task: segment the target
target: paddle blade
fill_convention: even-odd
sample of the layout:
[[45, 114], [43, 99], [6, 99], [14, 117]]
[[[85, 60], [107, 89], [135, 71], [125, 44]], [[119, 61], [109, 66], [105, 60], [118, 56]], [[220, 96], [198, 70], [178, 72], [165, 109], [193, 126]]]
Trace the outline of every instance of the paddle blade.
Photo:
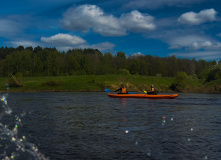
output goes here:
[[146, 93], [148, 92], [144, 90], [144, 93]]
[[105, 92], [111, 92], [111, 90], [109, 89], [105, 89]]

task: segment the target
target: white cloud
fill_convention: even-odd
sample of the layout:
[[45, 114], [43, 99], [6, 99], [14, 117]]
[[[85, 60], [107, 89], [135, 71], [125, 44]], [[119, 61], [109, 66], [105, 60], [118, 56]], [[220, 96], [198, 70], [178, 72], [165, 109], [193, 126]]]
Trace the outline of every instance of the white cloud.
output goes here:
[[16, 40], [14, 41], [9, 41], [5, 43], [8, 44], [9, 44], [15, 47], [21, 46], [26, 47], [31, 47], [29, 46], [34, 47], [38, 47], [36, 46], [41, 45], [37, 42], [25, 40]]
[[193, 51], [191, 52], [185, 52], [187, 53], [180, 52], [172, 53], [169, 55], [174, 55], [179, 57], [188, 58], [204, 59], [205, 60], [217, 60], [221, 59], [220, 55], [220, 51]]
[[145, 55], [140, 52], [138, 52], [131, 55], [133, 57], [138, 57], [143, 56]]
[[60, 51], [68, 51], [69, 49], [78, 48], [84, 49], [87, 48], [97, 49], [101, 51], [103, 51], [114, 50], [112, 49], [116, 46], [114, 44], [107, 42], [102, 42], [104, 43], [92, 44], [93, 45], [88, 44], [84, 44], [76, 46], [57, 46], [56, 48]]
[[161, 8], [165, 6], [174, 6], [179, 7], [188, 6], [192, 4], [202, 3], [202, 2], [206, 0], [131, 0], [130, 2], [124, 5], [124, 7], [129, 8], [145, 8], [152, 9]]
[[127, 31], [136, 32], [144, 32], [152, 30], [156, 27], [153, 23], [153, 17], [147, 14], [143, 14], [138, 11], [133, 11], [130, 13], [122, 14], [120, 18], [115, 17], [112, 15], [105, 15], [105, 14], [100, 8], [95, 5], [82, 5], [77, 7], [76, 8], [72, 7], [66, 11], [63, 15], [63, 20], [61, 21], [64, 28], [67, 29], [77, 31], [87, 32], [91, 29], [96, 33], [98, 33], [104, 36], [122, 36], [127, 35]]
[[193, 35], [188, 35], [186, 36], [182, 36], [174, 37], [173, 40], [169, 41], [170, 47], [169, 49], [182, 49], [182, 48], [186, 50], [187, 51], [191, 51], [196, 50], [194, 51], [201, 50], [205, 50], [210, 51], [221, 50], [221, 42], [216, 42], [218, 41], [213, 40], [210, 38], [205, 36]]
[[221, 50], [221, 42], [218, 42], [210, 38], [211, 37], [196, 35], [185, 35], [187, 36], [181, 35], [176, 35], [178, 36], [174, 37], [170, 40], [168, 38], [167, 42], [170, 46], [169, 49], [180, 49], [184, 48], [186, 50], [191, 50], [189, 51], [196, 50]]
[[150, 38], [159, 40], [163, 41], [167, 44], [168, 44], [170, 49], [180, 49], [189, 46], [194, 42], [199, 41], [212, 41], [214, 40], [210, 37], [205, 35], [205, 33], [197, 29], [188, 28], [184, 30], [185, 29], [169, 29], [161, 28], [145, 36], [149, 39]]
[[[177, 51], [185, 51], [186, 53], [201, 52], [203, 51], [209, 53], [218, 53], [218, 51], [221, 57], [221, 51], [220, 53], [221, 47], [221, 42], [218, 41], [212, 37], [208, 35], [205, 35], [205, 33], [203, 31], [196, 29], [189, 28], [184, 30], [183, 29], [163, 30], [160, 32], [157, 30], [148, 34], [147, 38], [151, 38], [160, 40], [164, 42], [168, 45], [168, 49], [172, 49]], [[182, 57], [182, 53], [179, 54], [181, 55], [178, 55]]]
[[188, 12], [181, 15], [178, 20], [179, 22], [184, 24], [195, 25], [202, 24], [202, 23], [214, 21], [216, 18], [216, 16], [217, 12], [213, 9], [206, 9], [204, 10], [203, 10], [198, 13], [192, 12]]
[[206, 40], [208, 41], [196, 41], [192, 43], [189, 47], [189, 49], [196, 50], [204, 49], [209, 50], [221, 50], [221, 43], [219, 42], [213, 42]]
[[109, 35], [115, 36], [119, 36], [126, 35], [126, 30], [121, 27], [119, 23], [119, 20], [111, 15], [105, 15], [103, 11], [98, 7], [94, 5], [81, 5], [76, 8], [72, 7], [73, 8], [68, 9], [68, 11], [63, 14], [63, 18], [62, 22], [65, 29], [74, 30], [79, 30], [84, 32], [88, 32], [92, 27], [95, 33], [99, 33], [105, 36], [111, 36]]
[[213, 44], [209, 41], [195, 41], [195, 43], [194, 41], [190, 47], [191, 48], [195, 50], [197, 50], [201, 48], [206, 48], [211, 46]]
[[50, 37], [42, 37], [41, 40], [42, 42], [47, 43], [42, 45], [47, 46], [57, 47], [56, 48], [61, 51], [66, 51], [70, 49], [77, 48], [83, 48], [81, 49], [88, 48], [99, 49], [100, 51], [111, 50], [115, 47], [115, 45], [109, 42], [105, 42], [96, 44], [87, 44], [87, 42], [83, 39], [81, 37], [69, 35], [70, 34], [64, 34], [60, 33]]
[[155, 29], [155, 25], [153, 23], [154, 17], [151, 16], [147, 14], [143, 14], [136, 10], [132, 11], [131, 12], [131, 13], [122, 14], [120, 18], [121, 22], [125, 28], [126, 27], [129, 31], [136, 32], [144, 32], [148, 31], [153, 30]]
[[167, 41], [170, 45], [170, 49], [177, 49], [190, 46], [195, 42], [203, 41], [207, 41], [207, 37], [196, 35], [185, 35], [179, 34], [181, 35], [176, 35], [176, 36], [172, 38], [167, 40]]
[[[219, 60], [221, 57], [221, 51], [220, 53], [221, 47], [221, 42], [217, 42], [212, 40], [207, 40], [209, 39], [208, 37], [204, 37], [196, 36], [195, 38], [193, 37], [195, 40], [196, 41], [189, 41], [192, 43], [188, 43], [188, 39], [191, 39], [191, 36], [182, 39], [182, 37], [176, 39], [180, 42], [180, 45], [182, 45], [182, 48], [175, 48], [174, 46], [174, 49], [179, 49], [179, 51], [174, 53], [169, 54], [171, 55], [175, 55], [179, 57], [188, 58], [192, 58], [208, 60]], [[172, 46], [171, 49], [173, 49]]]
[[58, 33], [60, 34], [53, 35], [55, 36], [47, 37], [43, 37], [42, 36], [41, 41], [52, 45], [61, 46], [69, 46], [69, 45], [73, 46], [77, 45], [84, 44], [86, 41], [80, 37], [76, 36], [71, 36], [73, 35]]
[[90, 48], [97, 49], [101, 51], [110, 50], [114, 50], [112, 49], [116, 46], [115, 45], [109, 42], [105, 42], [96, 44], [88, 45], [82, 45], [81, 48]]

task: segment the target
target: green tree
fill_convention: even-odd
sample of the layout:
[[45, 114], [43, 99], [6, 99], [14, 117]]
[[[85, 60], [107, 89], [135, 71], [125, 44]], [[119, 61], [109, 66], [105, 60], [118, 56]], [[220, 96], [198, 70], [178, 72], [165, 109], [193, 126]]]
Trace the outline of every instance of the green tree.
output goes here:
[[32, 64], [30, 69], [32, 77], [33, 76], [42, 76], [43, 74], [43, 66], [44, 68], [43, 63], [41, 60], [40, 56], [38, 56], [38, 53], [36, 53], [32, 52], [31, 58], [32, 60]]
[[150, 55], [147, 55], [144, 57], [146, 66], [148, 71], [148, 75], [151, 76], [155, 76], [158, 72], [157, 73], [157, 68], [155, 67], [154, 62], [155, 61], [154, 57]]
[[171, 85], [170, 88], [175, 91], [180, 91], [184, 89], [186, 85], [185, 82], [185, 81], [187, 78], [188, 77], [186, 73], [184, 72], [177, 72], [177, 73], [176, 77], [174, 81]]
[[32, 61], [31, 56], [31, 51], [27, 50], [24, 50], [20, 51], [16, 51], [6, 56], [4, 64], [4, 73], [7, 75], [14, 75], [19, 72], [23, 74], [25, 76], [30, 76], [30, 70]]
[[125, 69], [126, 67], [126, 56], [124, 52], [118, 52], [116, 58], [116, 63], [118, 71], [120, 69]]
[[179, 66], [178, 61], [176, 57], [177, 56], [172, 55], [174, 56], [168, 57], [168, 67], [167, 65], [168, 69], [168, 76], [172, 77], [176, 76], [176, 75], [179, 70]]
[[27, 47], [24, 49], [29, 50], [33, 52], [33, 47], [29, 46], [31, 47]]
[[57, 66], [56, 61], [57, 57], [61, 55], [63, 53], [58, 52], [55, 48], [45, 48], [43, 51], [44, 54], [43, 59], [46, 59], [42, 61], [44, 61], [44, 71], [45, 75], [50, 76], [57, 76], [59, 73], [59, 68]]
[[204, 60], [200, 59], [197, 64], [196, 69], [196, 74], [197, 74], [199, 79], [202, 79], [202, 71], [206, 69], [207, 65], [207, 62]]
[[112, 74], [116, 73], [116, 66], [114, 66], [114, 59], [112, 54], [108, 52], [109, 53], [105, 53], [103, 59], [103, 64], [104, 74]]
[[41, 52], [43, 51], [43, 48], [39, 46], [38, 46], [34, 48], [34, 53]]
[[18, 50], [19, 52], [24, 50], [24, 47], [22, 46], [20, 46], [16, 48], [17, 52]]
[[206, 77], [206, 82], [209, 82], [214, 80], [221, 79], [221, 64], [217, 64], [219, 65], [216, 65], [212, 67], [208, 70], [208, 75]]
[[140, 64], [138, 60], [133, 60], [130, 64], [129, 68], [129, 72], [132, 74], [139, 74], [141, 69], [141, 68]]
[[118, 74], [121, 75], [130, 75], [130, 72], [126, 69], [119, 69]]
[[68, 52], [66, 55], [65, 59], [66, 71], [68, 74], [68, 75], [72, 75], [76, 74], [76, 72], [80, 67], [78, 62], [75, 56], [74, 57], [74, 53]]

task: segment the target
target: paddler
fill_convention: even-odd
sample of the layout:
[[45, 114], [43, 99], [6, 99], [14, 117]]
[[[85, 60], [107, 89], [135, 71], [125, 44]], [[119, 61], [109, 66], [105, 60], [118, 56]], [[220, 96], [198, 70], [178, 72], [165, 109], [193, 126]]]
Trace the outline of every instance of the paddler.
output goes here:
[[148, 94], [157, 95], [158, 93], [157, 89], [155, 88], [153, 84], [151, 86], [151, 90], [146, 93]]
[[117, 92], [120, 94], [127, 94], [128, 93], [126, 87], [125, 88], [123, 84], [120, 86], [122, 87], [114, 91]]

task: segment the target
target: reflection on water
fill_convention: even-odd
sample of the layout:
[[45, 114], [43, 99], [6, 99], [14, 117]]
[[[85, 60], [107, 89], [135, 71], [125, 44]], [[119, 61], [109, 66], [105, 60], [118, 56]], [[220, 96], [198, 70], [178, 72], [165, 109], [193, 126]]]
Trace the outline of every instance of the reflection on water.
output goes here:
[[[15, 125], [18, 125], [18, 140], [22, 139], [22, 142], [32, 142], [36, 148], [47, 157], [51, 159], [132, 159], [221, 159], [221, 139], [220, 135], [221, 131], [221, 107], [221, 99], [220, 95], [197, 94], [180, 94], [178, 98], [174, 99], [160, 99], [156, 100], [148, 99], [125, 99], [111, 98], [107, 97], [106, 93], [10, 93], [7, 99], [13, 111], [14, 112], [1, 119], [1, 124], [9, 123], [8, 127], [12, 133]], [[4, 149], [3, 156], [6, 156], [5, 151], [8, 155], [8, 148], [4, 146], [13, 143], [7, 140], [0, 147]], [[13, 113], [20, 116], [15, 117]], [[22, 120], [21, 124], [18, 119]]]

